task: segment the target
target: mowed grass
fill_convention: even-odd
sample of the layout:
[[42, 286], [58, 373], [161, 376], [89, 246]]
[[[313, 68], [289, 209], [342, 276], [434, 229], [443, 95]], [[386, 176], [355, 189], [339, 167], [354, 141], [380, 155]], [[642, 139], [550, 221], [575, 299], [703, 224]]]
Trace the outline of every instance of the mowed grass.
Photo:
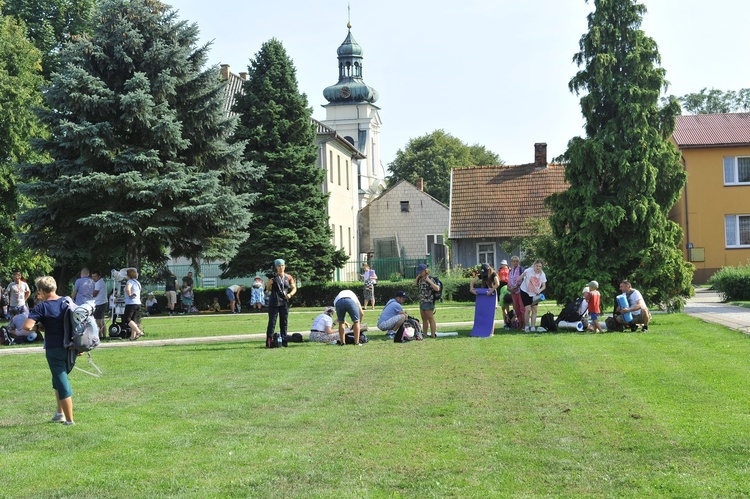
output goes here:
[[[750, 343], [747, 336], [679, 314], [656, 316], [648, 333], [585, 334], [581, 333], [499, 334], [486, 340], [468, 337], [469, 327], [459, 328], [460, 337], [396, 344], [375, 333], [368, 345], [341, 347], [307, 343], [267, 351], [261, 340], [144, 348], [98, 349], [93, 356], [105, 373], [99, 380], [76, 371], [72, 375], [77, 426], [70, 427], [49, 423], [53, 408], [48, 369], [41, 354], [0, 356], [5, 375], [0, 387], [0, 454], [5, 464], [0, 497], [502, 497], [506, 496], [733, 497], [750, 496], [750, 374], [747, 367]], [[473, 310], [466, 308], [464, 319], [470, 321]], [[156, 319], [150, 329], [157, 335]], [[238, 324], [249, 319], [235, 316]]]

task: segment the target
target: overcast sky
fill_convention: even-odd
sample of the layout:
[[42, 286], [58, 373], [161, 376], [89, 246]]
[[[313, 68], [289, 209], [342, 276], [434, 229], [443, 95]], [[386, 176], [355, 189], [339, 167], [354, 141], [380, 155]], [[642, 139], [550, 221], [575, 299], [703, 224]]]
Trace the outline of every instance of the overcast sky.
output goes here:
[[[441, 128], [467, 143], [484, 145], [510, 165], [533, 162], [534, 142], [547, 142], [549, 159], [563, 153], [570, 138], [583, 134], [578, 97], [568, 91], [568, 82], [578, 69], [572, 62], [581, 36], [587, 31], [586, 15], [594, 8], [583, 0], [462, 0], [377, 0], [282, 1], [234, 0], [164, 0], [178, 10], [180, 18], [199, 24], [202, 42], [212, 42], [211, 64], [229, 64], [234, 73], [244, 71], [263, 43], [273, 37], [281, 41], [295, 64], [300, 90], [306, 93], [316, 119], [325, 120], [323, 89], [338, 82], [336, 50], [347, 36], [347, 4], [351, 5], [352, 35], [364, 50], [363, 80], [379, 92], [382, 159], [386, 167], [409, 140]], [[678, 95], [700, 91], [703, 87], [731, 90], [750, 87], [750, 61], [747, 37], [750, 0], [644, 0], [648, 10], [641, 28], [657, 42], [670, 86], [667, 93]]]

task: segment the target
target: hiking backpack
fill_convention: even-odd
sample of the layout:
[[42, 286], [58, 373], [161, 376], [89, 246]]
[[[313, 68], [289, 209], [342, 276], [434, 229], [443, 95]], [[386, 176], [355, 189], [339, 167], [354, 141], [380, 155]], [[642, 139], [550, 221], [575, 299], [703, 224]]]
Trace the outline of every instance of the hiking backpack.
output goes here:
[[70, 297], [66, 297], [63, 303], [64, 323], [64, 345], [68, 350], [68, 374], [74, 367], [95, 377], [99, 377], [99, 375], [86, 371], [75, 366], [77, 357], [83, 353], [87, 354], [89, 363], [101, 374], [101, 370], [93, 363], [90, 352], [100, 344], [99, 330], [93, 315], [95, 307], [93, 299], [77, 306]]
[[423, 335], [421, 326], [419, 320], [413, 317], [409, 316], [408, 317], [395, 333], [394, 340], [395, 343], [400, 343], [415, 340], [423, 340]]
[[565, 307], [560, 313], [556, 320], [556, 324], [558, 324], [562, 321], [571, 322], [575, 322], [582, 321], [583, 317], [580, 311], [581, 306], [584, 299], [583, 297], [579, 297], [574, 301], [569, 303]]

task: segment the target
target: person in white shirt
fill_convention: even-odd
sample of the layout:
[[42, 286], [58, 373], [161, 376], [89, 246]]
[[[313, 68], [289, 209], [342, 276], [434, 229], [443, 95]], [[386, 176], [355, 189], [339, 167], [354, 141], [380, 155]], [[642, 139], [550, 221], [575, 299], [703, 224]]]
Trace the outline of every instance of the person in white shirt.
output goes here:
[[338, 328], [341, 345], [345, 345], [345, 340], [346, 314], [348, 313], [352, 321], [351, 328], [354, 335], [354, 344], [359, 346], [360, 332], [360, 320], [365, 315], [357, 295], [352, 290], [342, 290], [334, 300], [334, 306], [336, 311], [339, 324]]
[[94, 317], [96, 321], [100, 338], [106, 337], [105, 321], [104, 319], [107, 307], [108, 300], [107, 297], [107, 288], [106, 281], [101, 278], [100, 272], [96, 271], [92, 273], [92, 278], [94, 285], [93, 297], [95, 304]]
[[7, 292], [9, 296], [9, 305], [10, 309], [15, 308], [24, 313], [28, 314], [29, 310], [26, 304], [31, 293], [28, 285], [26, 282], [22, 281], [20, 272], [15, 272], [13, 277], [14, 282], [10, 283], [7, 288]]
[[123, 315], [123, 323], [128, 325], [131, 329], [131, 335], [130, 340], [133, 341], [144, 335], [138, 324], [140, 318], [141, 300], [140, 295], [142, 287], [140, 283], [137, 279], [138, 275], [137, 271], [133, 267], [126, 270], [128, 279], [125, 288], [125, 309]]
[[309, 340], [313, 342], [331, 343], [336, 341], [339, 337], [338, 332], [333, 331], [333, 316], [335, 309], [329, 306], [330, 307], [326, 307], [325, 311], [316, 317], [312, 322]]

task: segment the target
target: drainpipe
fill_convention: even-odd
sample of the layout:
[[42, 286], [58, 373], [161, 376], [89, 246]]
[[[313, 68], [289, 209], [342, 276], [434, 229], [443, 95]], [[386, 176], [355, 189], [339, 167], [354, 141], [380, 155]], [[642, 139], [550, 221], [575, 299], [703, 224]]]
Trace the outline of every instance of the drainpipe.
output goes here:
[[[685, 215], [685, 227], [686, 245], [690, 244], [691, 242], [689, 224], [689, 214], [688, 191], [687, 180], [684, 189]], [[681, 156], [681, 162], [684, 170], [687, 174], [686, 161], [680, 150]], [[687, 251], [687, 261], [690, 262], [691, 260], [691, 252], [689, 247], [686, 247]]]

